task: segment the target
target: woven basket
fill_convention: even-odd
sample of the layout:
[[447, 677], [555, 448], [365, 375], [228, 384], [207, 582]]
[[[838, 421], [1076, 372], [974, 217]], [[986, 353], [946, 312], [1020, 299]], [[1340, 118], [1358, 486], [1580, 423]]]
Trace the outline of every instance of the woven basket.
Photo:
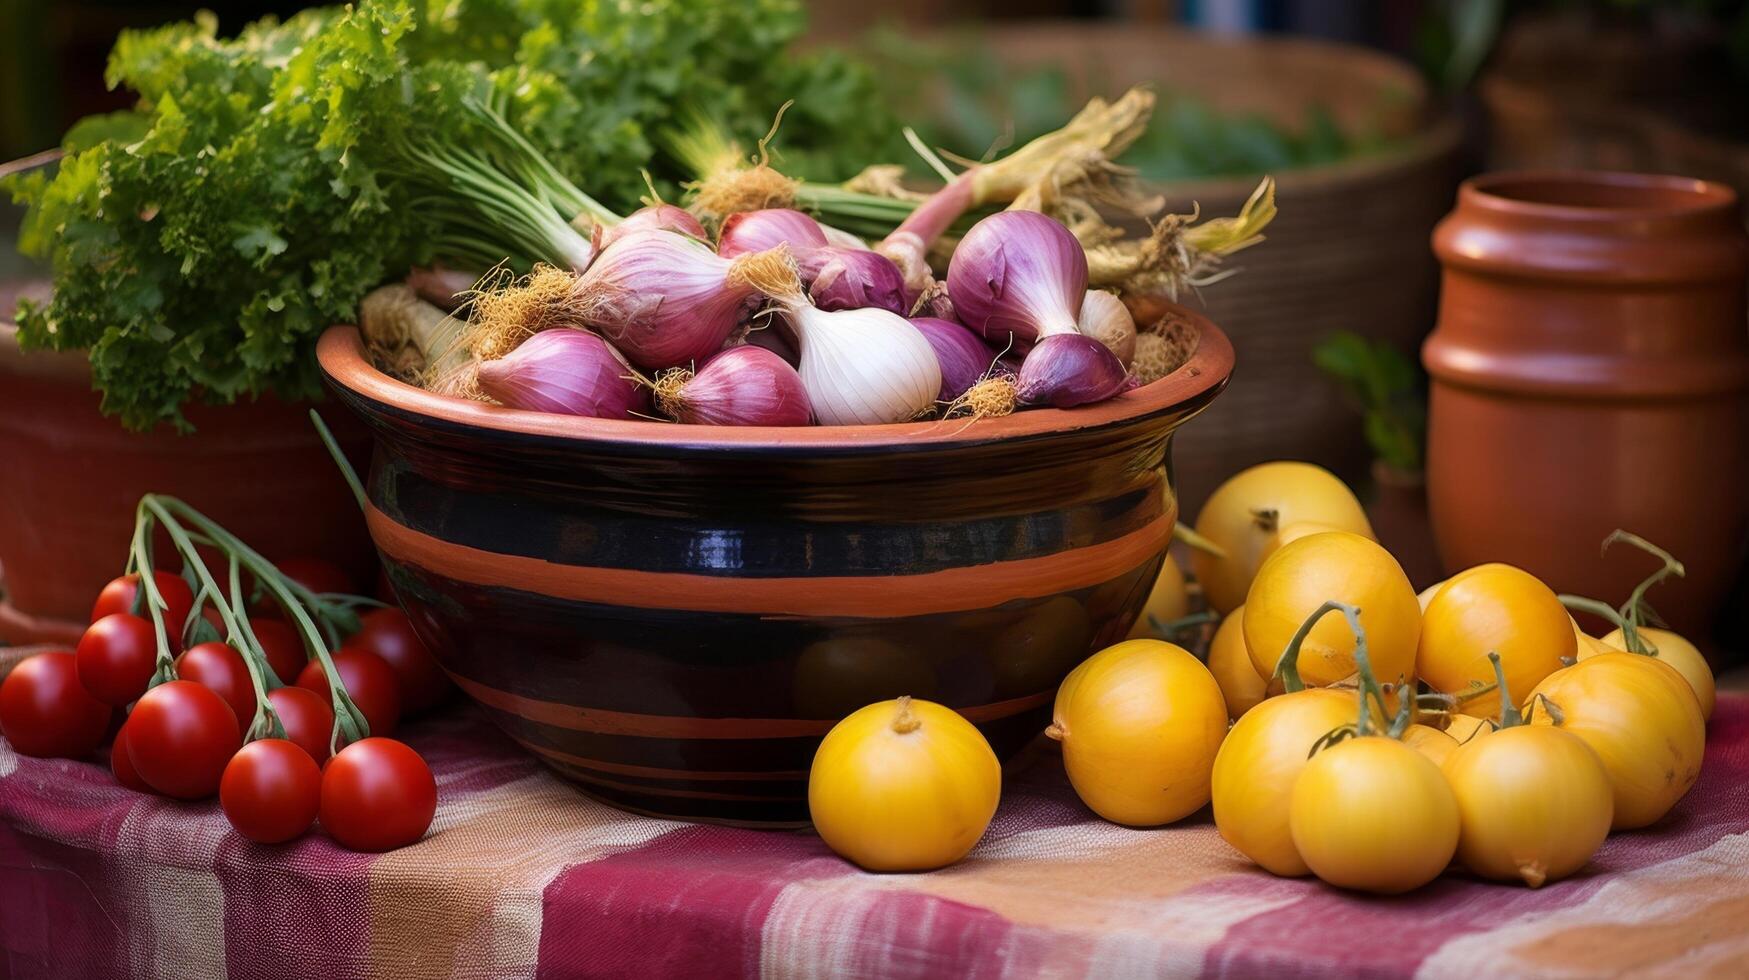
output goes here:
[[[1112, 94], [1133, 83], [1152, 83], [1163, 92], [1193, 97], [1220, 111], [1264, 114], [1288, 127], [1302, 125], [1313, 106], [1329, 111], [1344, 129], [1383, 129], [1389, 148], [1340, 163], [1277, 174], [1280, 214], [1267, 233], [1268, 240], [1231, 260], [1242, 273], [1187, 300], [1228, 329], [1239, 356], [1232, 385], [1208, 412], [1177, 435], [1176, 468], [1186, 513], [1192, 514], [1212, 487], [1242, 467], [1274, 458], [1301, 458], [1328, 465], [1355, 483], [1366, 480], [1368, 455], [1357, 418], [1311, 363], [1311, 347], [1330, 332], [1344, 328], [1387, 340], [1412, 353], [1431, 327], [1437, 274], [1429, 245], [1430, 230], [1454, 202], [1460, 127], [1455, 119], [1436, 110], [1420, 77], [1406, 64], [1363, 49], [1305, 40], [1213, 37], [1165, 28], [1060, 23], [991, 31], [986, 37], [1000, 58], [1017, 67], [1057, 63], [1081, 90], [1075, 95]], [[1194, 201], [1208, 215], [1235, 214], [1256, 184], [1256, 175], [1164, 185], [1170, 209], [1186, 212]]]

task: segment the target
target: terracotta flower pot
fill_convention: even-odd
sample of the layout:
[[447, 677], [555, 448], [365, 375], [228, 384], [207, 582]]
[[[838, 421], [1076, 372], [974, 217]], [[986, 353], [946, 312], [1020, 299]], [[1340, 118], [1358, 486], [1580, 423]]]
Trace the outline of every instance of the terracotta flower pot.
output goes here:
[[1626, 547], [1599, 558], [1599, 543], [1613, 528], [1626, 528], [1664, 546], [1687, 564], [1688, 578], [1659, 587], [1651, 601], [1677, 628], [1697, 637], [1706, 633], [1744, 557], [1749, 524], [1749, 345], [1745, 317], [1745, 279], [1749, 250], [1733, 191], [1721, 185], [1684, 178], [1589, 172], [1523, 172], [1486, 175], [1467, 182], [1432, 240], [1444, 271], [1439, 323], [1422, 352], [1431, 383], [1428, 479], [1433, 528], [1447, 571], [1494, 559], [1524, 566], [1558, 589], [1619, 602], [1654, 562]]
[[[225, 406], [195, 406], [187, 413], [198, 431], [182, 436], [164, 427], [145, 433], [131, 432], [101, 413], [85, 359], [74, 353], [20, 352], [11, 323], [0, 323], [0, 480], [5, 505], [0, 512], [0, 641], [74, 643], [85, 626], [98, 589], [123, 569], [138, 499], [147, 492], [166, 492], [187, 500], [271, 558], [305, 554], [337, 561], [366, 589], [371, 585], [372, 551], [359, 510], [306, 416], [311, 405], [267, 398]], [[352, 457], [368, 459], [369, 438], [359, 421], [335, 402], [323, 404], [324, 416]], [[0, 315], [10, 316], [16, 290], [0, 286]]]

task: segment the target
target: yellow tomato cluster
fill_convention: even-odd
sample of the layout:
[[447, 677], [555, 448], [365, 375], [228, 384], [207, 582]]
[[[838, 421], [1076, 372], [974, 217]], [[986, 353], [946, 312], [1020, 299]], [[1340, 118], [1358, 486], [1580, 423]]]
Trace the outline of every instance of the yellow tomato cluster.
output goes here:
[[[1395, 559], [1373, 539], [1360, 505], [1335, 476], [1305, 463], [1270, 463], [1241, 473], [1217, 490], [1195, 524], [1193, 567], [1209, 606], [1225, 615], [1210, 640], [1206, 663], [1181, 646], [1153, 638], [1158, 625], [1184, 619], [1194, 595], [1177, 564], [1167, 557], [1132, 637], [1098, 652], [1073, 669], [1058, 689], [1048, 735], [1060, 743], [1067, 778], [1086, 806], [1108, 821], [1142, 828], [1175, 822], [1211, 804], [1219, 835], [1259, 866], [1282, 877], [1312, 874], [1336, 886], [1379, 893], [1411, 891], [1456, 865], [1480, 877], [1539, 886], [1582, 869], [1612, 829], [1644, 827], [1667, 813], [1697, 779], [1713, 695], [1712, 673], [1694, 646], [1672, 632], [1637, 625], [1646, 586], [1681, 569], [1674, 559], [1625, 534], [1667, 562], [1620, 609], [1560, 595], [1525, 570], [1494, 562], [1468, 569], [1417, 594]], [[857, 710], [831, 731], [815, 759], [808, 792], [815, 825], [829, 846], [867, 869], [922, 870], [958, 861], [982, 835], [1000, 793], [1000, 767], [977, 729], [946, 707], [902, 698]], [[1623, 627], [1600, 639], [1585, 634], [1567, 611], [1568, 604], [1618, 621]]]

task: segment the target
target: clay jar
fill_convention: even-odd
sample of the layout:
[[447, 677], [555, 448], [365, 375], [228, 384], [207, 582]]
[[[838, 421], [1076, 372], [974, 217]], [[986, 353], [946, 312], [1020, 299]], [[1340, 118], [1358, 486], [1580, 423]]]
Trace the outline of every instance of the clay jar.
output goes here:
[[1592, 172], [1514, 172], [1480, 176], [1461, 186], [1456, 208], [1437, 228], [1432, 242], [1443, 270], [1438, 325], [1422, 350], [1431, 384], [1428, 471], [1430, 518], [1448, 572], [1491, 560], [1521, 565], [1560, 590], [1619, 602], [1656, 562], [1624, 545], [1599, 558], [1599, 543], [1613, 528], [1627, 528], [1663, 546], [1687, 564], [1687, 578], [1659, 587], [1650, 599], [1674, 627], [1694, 637], [1706, 633], [1742, 562], [1749, 530], [1749, 344], [1745, 316], [1745, 277], [1749, 253], [1733, 190], [1718, 184], [1674, 177]]

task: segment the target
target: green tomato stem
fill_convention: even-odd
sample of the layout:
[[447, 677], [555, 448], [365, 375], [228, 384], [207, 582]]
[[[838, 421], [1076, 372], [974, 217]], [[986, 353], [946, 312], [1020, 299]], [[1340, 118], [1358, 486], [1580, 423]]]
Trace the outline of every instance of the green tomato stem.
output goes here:
[[306, 647], [322, 664], [329, 688], [336, 720], [330, 741], [331, 749], [337, 751], [341, 740], [349, 742], [361, 740], [369, 735], [369, 724], [344, 687], [330, 657], [322, 634], [298, 596], [297, 592], [314, 597], [312, 593], [287, 579], [268, 561], [232, 534], [182, 501], [168, 497], [162, 498], [164, 506], [173, 508], [214, 538], [221, 548], [236, 556], [242, 563], [273, 596], [282, 609], [290, 613], [305, 637]]
[[[239, 627], [237, 611], [222, 599], [220, 589], [195, 546], [176, 517], [163, 504], [166, 499], [148, 493], [142, 500], [142, 506], [164, 527], [183, 559], [185, 567], [191, 570], [225, 625], [228, 643], [239, 652], [250, 674], [256, 697], [256, 710], [244, 740], [262, 737], [259, 733], [284, 735], [284, 730], [268, 699], [259, 673], [265, 661], [264, 654]], [[234, 582], [237, 575], [236, 558], [234, 553], [228, 555]]]
[[[256, 710], [244, 740], [250, 741], [260, 738], [285, 738], [286, 732], [267, 696], [269, 687], [264, 676], [273, 674], [246, 616], [232, 616], [241, 631], [232, 646], [239, 648], [249, 673], [256, 700]], [[239, 562], [233, 553], [228, 556], [228, 574], [231, 600], [237, 610], [243, 608], [243, 595]], [[244, 642], [236, 643], [237, 638]]]
[[139, 594], [145, 595], [145, 605], [153, 625], [156, 651], [154, 672], [147, 689], [177, 678], [174, 659], [171, 654], [163, 616], [168, 607], [157, 587], [151, 561], [149, 541], [152, 521], [146, 510], [146, 503], [143, 498], [136, 510], [135, 532], [130, 550], [130, 566], [139, 583]]
[[1496, 651], [1490, 651], [1487, 655], [1493, 669], [1501, 703], [1501, 717], [1498, 727], [1502, 729], [1526, 724], [1526, 720], [1511, 696], [1500, 656]]
[[1173, 534], [1174, 539], [1181, 542], [1194, 549], [1210, 555], [1218, 559], [1224, 559], [1228, 557], [1226, 550], [1181, 521], [1175, 523]]
[[[1618, 610], [1625, 622], [1635, 627], [1642, 625], [1645, 620], [1646, 606], [1644, 598], [1647, 591], [1653, 586], [1672, 576], [1685, 577], [1685, 566], [1670, 553], [1639, 536], [1618, 528], [1605, 538], [1601, 549], [1606, 552], [1611, 545], [1617, 542], [1624, 542], [1652, 555], [1661, 561], [1661, 567], [1641, 581]], [[1624, 624], [1624, 636], [1629, 632]]]
[[1615, 608], [1599, 600], [1567, 594], [1562, 594], [1557, 596], [1562, 605], [1569, 609], [1591, 613], [1615, 624], [1622, 632], [1627, 652], [1645, 655], [1654, 655], [1655, 651], [1646, 643], [1634, 621]]

